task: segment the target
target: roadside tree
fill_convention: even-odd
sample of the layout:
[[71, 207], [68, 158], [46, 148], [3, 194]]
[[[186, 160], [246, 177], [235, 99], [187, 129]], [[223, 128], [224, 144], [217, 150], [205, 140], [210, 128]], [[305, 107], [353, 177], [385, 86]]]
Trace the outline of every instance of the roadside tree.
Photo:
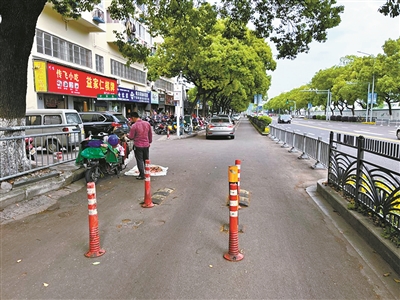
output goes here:
[[[210, 17], [210, 27], [215, 19], [213, 14], [218, 13], [229, 21], [223, 36], [229, 38], [236, 37], [240, 39], [246, 35], [246, 26], [250, 20], [257, 27], [255, 31], [259, 37], [269, 37], [272, 42], [276, 44], [279, 53], [278, 58], [295, 58], [298, 53], [307, 52], [312, 41], [324, 42], [327, 38], [327, 30], [340, 24], [340, 13], [344, 11], [344, 6], [336, 6], [336, 0], [312, 1], [289, 0], [283, 3], [277, 0], [263, 1], [256, 0], [252, 1], [223, 0], [220, 7], [212, 6]], [[29, 57], [33, 42], [37, 20], [45, 5], [50, 5], [63, 16], [76, 19], [80, 17], [81, 12], [93, 10], [94, 5], [98, 4], [101, 0], [36, 0], [32, 1], [20, 0], [0, 1], [0, 127], [6, 127], [24, 125], [24, 118], [26, 106], [27, 77], [26, 72]], [[147, 25], [154, 36], [160, 35], [167, 38], [171, 31], [178, 23], [182, 32], [188, 15], [194, 6], [194, 2], [190, 0], [177, 1], [173, 0], [142, 0], [138, 1], [112, 0], [109, 9], [111, 19], [117, 20], [138, 19]], [[132, 62], [145, 62], [150, 52], [138, 43], [128, 43], [124, 38], [125, 32], [116, 34], [116, 42], [121, 52]], [[386, 6], [382, 8], [382, 13], [394, 16], [398, 15], [399, 7], [391, 0], [387, 0]], [[23, 145], [18, 145], [19, 152], [11, 149], [22, 162], [24, 157]], [[135, 4], [145, 8], [142, 13], [136, 11]], [[205, 2], [200, 1], [196, 6], [202, 6]], [[17, 131], [13, 133], [7, 132], [7, 135], [21, 133]], [[182, 66], [177, 66], [177, 70], [182, 70]], [[0, 132], [0, 136], [4, 136], [4, 132]]]

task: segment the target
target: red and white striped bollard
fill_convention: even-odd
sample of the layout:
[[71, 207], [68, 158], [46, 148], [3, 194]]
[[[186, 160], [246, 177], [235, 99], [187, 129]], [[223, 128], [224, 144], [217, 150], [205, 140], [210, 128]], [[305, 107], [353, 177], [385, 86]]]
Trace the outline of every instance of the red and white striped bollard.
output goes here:
[[229, 213], [230, 217], [229, 226], [229, 251], [224, 254], [224, 258], [230, 261], [234, 261], [234, 262], [242, 260], [245, 256], [239, 251], [238, 240], [238, 195], [238, 186], [237, 182], [238, 170], [237, 166], [230, 166], [228, 171], [229, 185], [229, 200], [230, 204], [229, 209], [230, 209]]
[[93, 182], [88, 182], [87, 185], [88, 209], [89, 215], [88, 220], [89, 218], [89, 251], [84, 256], [91, 258], [98, 257], [104, 254], [106, 251], [100, 248], [100, 241], [98, 225], [97, 205], [95, 183]]

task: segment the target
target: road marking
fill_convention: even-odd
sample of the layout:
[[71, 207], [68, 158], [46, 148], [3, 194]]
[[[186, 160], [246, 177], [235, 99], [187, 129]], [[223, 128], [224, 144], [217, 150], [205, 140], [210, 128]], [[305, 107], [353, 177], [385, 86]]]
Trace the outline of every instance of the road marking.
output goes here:
[[[328, 128], [326, 128], [315, 126], [300, 124], [297, 123], [298, 125], [306, 127], [318, 129], [326, 131], [333, 131], [339, 133], [351, 135], [354, 135], [354, 132], [349, 132], [336, 130], [332, 130]], [[380, 137], [365, 135], [364, 137], [374, 138], [378, 138], [378, 139], [387, 141], [392, 142], [399, 142], [400, 144], [400, 141], [398, 140], [393, 139], [389, 138]], [[332, 126], [331, 124], [330, 126]]]
[[359, 133], [364, 133], [369, 134], [382, 136], [384, 134], [375, 133], [368, 131], [355, 131], [357, 130], [353, 131]]

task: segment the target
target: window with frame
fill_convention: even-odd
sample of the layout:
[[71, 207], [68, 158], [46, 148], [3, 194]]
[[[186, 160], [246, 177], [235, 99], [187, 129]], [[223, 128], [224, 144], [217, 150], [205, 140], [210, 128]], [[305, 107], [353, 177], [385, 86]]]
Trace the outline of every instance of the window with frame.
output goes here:
[[38, 29], [36, 29], [36, 36], [37, 52], [45, 54], [54, 57], [83, 66], [87, 67], [92, 68], [92, 51], [75, 44], [74, 44]]
[[126, 66], [126, 65], [112, 59], [111, 60], [110, 62], [111, 66], [111, 74], [123, 78], [133, 81], [141, 83], [146, 84], [146, 72], [139, 70], [135, 68]]
[[167, 91], [173, 91], [174, 89], [174, 84], [166, 80], [162, 79], [157, 79], [155, 82], [154, 87], [157, 88]]
[[97, 72], [104, 73], [104, 57], [97, 54], [95, 56], [96, 70]]

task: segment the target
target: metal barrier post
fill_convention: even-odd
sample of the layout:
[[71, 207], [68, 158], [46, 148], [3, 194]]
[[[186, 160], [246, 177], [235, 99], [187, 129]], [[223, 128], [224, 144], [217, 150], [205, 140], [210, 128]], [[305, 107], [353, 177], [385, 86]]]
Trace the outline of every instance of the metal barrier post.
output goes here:
[[306, 152], [306, 139], [307, 133], [304, 133], [303, 138], [303, 154], [302, 152], [301, 156], [298, 157], [298, 159], [309, 159], [309, 157], [307, 153]]
[[87, 185], [88, 208], [89, 214], [89, 251], [84, 256], [91, 258], [98, 257], [104, 254], [106, 251], [100, 248], [100, 242], [98, 226], [97, 204], [96, 197], [95, 183], [90, 181]]
[[284, 138], [284, 142], [281, 147], [284, 148], [288, 148], [289, 146], [287, 143], [287, 132], [285, 129]]
[[145, 188], [144, 199], [144, 203], [141, 207], [148, 208], [154, 207], [154, 203], [152, 202], [150, 184], [150, 160], [145, 160]]
[[279, 141], [279, 138], [277, 137], [278, 133], [278, 128], [275, 128], [275, 132], [273, 141]]
[[229, 190], [230, 210], [229, 236], [229, 252], [224, 254], [224, 258], [230, 261], [234, 261], [234, 262], [242, 260], [244, 257], [242, 253], [240, 253], [238, 245], [238, 183], [238, 170], [237, 166], [229, 166], [228, 171]]
[[295, 149], [296, 141], [296, 135], [294, 130], [292, 133], [293, 135], [292, 148], [287, 151], [291, 153], [296, 153], [297, 151], [296, 147]]
[[316, 163], [311, 167], [314, 169], [322, 169], [326, 168], [321, 164], [321, 149], [322, 137], [318, 137], [317, 148], [317, 153], [316, 157], [317, 159]]
[[275, 128], [272, 126], [270, 126], [270, 137], [273, 141], [275, 138]]

